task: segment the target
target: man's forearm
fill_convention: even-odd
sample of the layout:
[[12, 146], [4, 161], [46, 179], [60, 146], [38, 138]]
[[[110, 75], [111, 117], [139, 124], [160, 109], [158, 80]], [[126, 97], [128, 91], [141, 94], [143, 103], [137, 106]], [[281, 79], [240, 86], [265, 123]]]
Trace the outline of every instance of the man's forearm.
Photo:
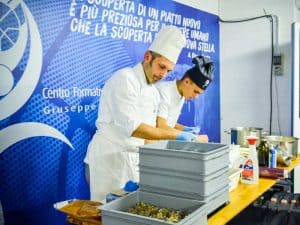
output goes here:
[[145, 123], [141, 123], [138, 127], [132, 134], [133, 137], [137, 137], [139, 138], [155, 140], [166, 139], [176, 139], [176, 138], [180, 132], [175, 129], [166, 129], [154, 127], [146, 124]]

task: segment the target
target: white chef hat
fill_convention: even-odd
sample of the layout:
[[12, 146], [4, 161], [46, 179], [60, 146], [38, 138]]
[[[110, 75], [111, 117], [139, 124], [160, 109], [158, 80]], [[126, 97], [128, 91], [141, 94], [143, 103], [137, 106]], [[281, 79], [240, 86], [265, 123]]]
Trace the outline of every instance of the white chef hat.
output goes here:
[[185, 45], [186, 44], [186, 40], [183, 34], [180, 29], [174, 26], [165, 26], [160, 30], [155, 39], [150, 46], [148, 50], [152, 51], [161, 55], [165, 57], [175, 64], [176, 64], [177, 61], [182, 49]]

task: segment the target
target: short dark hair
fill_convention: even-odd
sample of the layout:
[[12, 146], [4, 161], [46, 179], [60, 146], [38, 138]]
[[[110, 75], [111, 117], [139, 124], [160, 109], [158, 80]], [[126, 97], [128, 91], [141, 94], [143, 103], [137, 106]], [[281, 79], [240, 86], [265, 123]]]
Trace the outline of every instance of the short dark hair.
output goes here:
[[[162, 55], [152, 51], [148, 50], [149, 53], [151, 54], [152, 58], [150, 62], [150, 65], [152, 65], [153, 60], [158, 57], [161, 57]], [[143, 60], [142, 63], [144, 62]]]
[[149, 51], [152, 57], [151, 62], [150, 60], [150, 65], [152, 65], [152, 61], [153, 62], [155, 58], [163, 56], [162, 55], [157, 53], [153, 51]]
[[189, 74], [186, 72], [185, 72], [184, 76], [180, 79], [181, 81], [185, 79], [186, 78], [190, 78]]

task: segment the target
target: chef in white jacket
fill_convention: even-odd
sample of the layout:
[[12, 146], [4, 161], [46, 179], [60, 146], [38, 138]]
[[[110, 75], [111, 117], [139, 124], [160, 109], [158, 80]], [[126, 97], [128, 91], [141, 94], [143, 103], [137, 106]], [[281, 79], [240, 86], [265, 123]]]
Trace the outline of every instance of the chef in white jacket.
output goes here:
[[164, 26], [157, 35], [156, 38], [145, 53], [143, 61], [131, 68], [125, 68], [118, 71], [107, 81], [102, 91], [96, 124], [97, 130], [89, 144], [86, 156], [84, 160], [89, 170], [89, 179], [91, 196], [91, 200], [101, 201], [105, 198], [106, 194], [116, 189], [121, 188], [128, 180], [139, 181], [137, 166], [138, 161], [137, 146], [144, 144], [146, 139], [153, 140], [165, 139], [192, 140], [198, 137], [190, 133], [179, 131], [169, 131], [162, 129], [156, 127], [156, 120], [159, 101], [160, 97], [154, 83], [162, 79], [175, 65], [183, 47], [185, 46], [186, 40], [180, 29], [174, 26]]
[[[184, 101], [197, 98], [204, 92], [211, 82], [213, 78], [214, 67], [213, 62], [208, 58], [200, 55], [193, 58], [192, 62], [194, 66], [185, 72], [184, 76], [179, 80], [158, 82], [156, 85], [161, 97], [159, 107], [157, 121], [157, 126], [161, 128], [168, 129], [176, 129], [188, 132], [191, 132], [195, 134], [199, 134], [200, 130], [199, 126], [190, 127], [179, 123], [177, 121], [180, 115]], [[204, 134], [205, 135], [199, 135], [199, 140], [202, 142], [208, 142], [208, 136]]]

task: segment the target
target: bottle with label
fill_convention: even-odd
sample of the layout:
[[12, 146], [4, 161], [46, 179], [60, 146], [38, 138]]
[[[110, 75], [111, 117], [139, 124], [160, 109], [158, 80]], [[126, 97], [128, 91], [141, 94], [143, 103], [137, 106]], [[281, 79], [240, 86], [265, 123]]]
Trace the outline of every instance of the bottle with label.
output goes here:
[[259, 175], [258, 158], [256, 148], [256, 143], [257, 137], [247, 137], [246, 139], [248, 140], [249, 146], [249, 154], [243, 165], [243, 170], [241, 176], [241, 183], [248, 184], [257, 184], [259, 179]]
[[272, 168], [276, 168], [277, 166], [277, 151], [278, 145], [274, 145], [270, 147], [269, 160], [269, 167]]
[[257, 148], [258, 156], [259, 166], [264, 166], [268, 167], [269, 165], [269, 147], [266, 140], [262, 139], [258, 147]]

